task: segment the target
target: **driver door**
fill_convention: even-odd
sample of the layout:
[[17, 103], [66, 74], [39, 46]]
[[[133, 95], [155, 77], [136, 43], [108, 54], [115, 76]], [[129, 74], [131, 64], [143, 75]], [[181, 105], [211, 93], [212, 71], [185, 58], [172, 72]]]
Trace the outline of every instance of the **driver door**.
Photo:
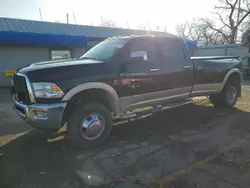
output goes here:
[[132, 108], [139, 105], [145, 106], [152, 102], [159, 97], [156, 92], [158, 91], [158, 84], [160, 83], [161, 75], [161, 66], [157, 60], [155, 48], [152, 42], [152, 38], [146, 37], [148, 38], [137, 38], [132, 41], [129, 48], [129, 62], [125, 64], [124, 73], [121, 74], [122, 88], [122, 96], [120, 99], [122, 109], [123, 108]]

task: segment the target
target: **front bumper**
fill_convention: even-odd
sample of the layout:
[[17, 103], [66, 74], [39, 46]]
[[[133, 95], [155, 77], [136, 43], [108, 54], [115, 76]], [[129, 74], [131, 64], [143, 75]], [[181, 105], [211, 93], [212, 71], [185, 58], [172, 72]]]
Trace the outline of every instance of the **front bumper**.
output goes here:
[[21, 103], [20, 103], [14, 99], [14, 104], [13, 108], [21, 118], [29, 124], [36, 128], [41, 129], [60, 129], [61, 127], [62, 119], [65, 108], [67, 103], [66, 102], [62, 103], [46, 104], [39, 104], [25, 105]]

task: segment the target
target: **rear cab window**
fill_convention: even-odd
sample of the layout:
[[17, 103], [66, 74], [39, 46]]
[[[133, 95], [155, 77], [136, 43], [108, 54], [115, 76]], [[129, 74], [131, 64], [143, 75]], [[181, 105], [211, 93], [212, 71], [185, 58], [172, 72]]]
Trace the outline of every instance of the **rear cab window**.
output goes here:
[[190, 63], [186, 54], [186, 48], [182, 40], [183, 39], [175, 38], [167, 38], [161, 37], [163, 38], [155, 38], [155, 46], [157, 50], [157, 55], [158, 61], [160, 61], [163, 65], [164, 66], [166, 65], [177, 68], [182, 68], [187, 63], [191, 64]]

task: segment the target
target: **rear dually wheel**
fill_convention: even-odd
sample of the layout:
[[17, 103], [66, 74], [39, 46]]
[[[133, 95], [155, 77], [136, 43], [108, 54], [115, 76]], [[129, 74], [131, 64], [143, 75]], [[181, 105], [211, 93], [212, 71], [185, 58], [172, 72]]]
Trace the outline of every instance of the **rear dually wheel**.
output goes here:
[[231, 81], [229, 80], [226, 84], [222, 91], [219, 94], [215, 95], [210, 95], [210, 102], [216, 107], [232, 108], [235, 104], [237, 100], [238, 96], [237, 89], [237, 82]]

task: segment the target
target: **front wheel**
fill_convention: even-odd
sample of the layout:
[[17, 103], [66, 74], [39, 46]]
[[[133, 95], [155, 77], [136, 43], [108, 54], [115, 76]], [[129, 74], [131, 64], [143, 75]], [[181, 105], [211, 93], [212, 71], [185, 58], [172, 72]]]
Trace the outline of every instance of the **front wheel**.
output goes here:
[[110, 112], [104, 105], [97, 103], [89, 103], [85, 105], [80, 103], [76, 107], [69, 118], [68, 123], [68, 129], [69, 139], [77, 146], [81, 148], [89, 148], [98, 146], [104, 142], [109, 136], [111, 132], [112, 126], [112, 117]]
[[210, 101], [215, 107], [219, 107], [232, 108], [235, 104], [237, 100], [238, 95], [237, 90], [237, 83], [232, 82], [228, 82], [225, 86], [221, 93], [217, 95], [211, 95], [210, 97]]

